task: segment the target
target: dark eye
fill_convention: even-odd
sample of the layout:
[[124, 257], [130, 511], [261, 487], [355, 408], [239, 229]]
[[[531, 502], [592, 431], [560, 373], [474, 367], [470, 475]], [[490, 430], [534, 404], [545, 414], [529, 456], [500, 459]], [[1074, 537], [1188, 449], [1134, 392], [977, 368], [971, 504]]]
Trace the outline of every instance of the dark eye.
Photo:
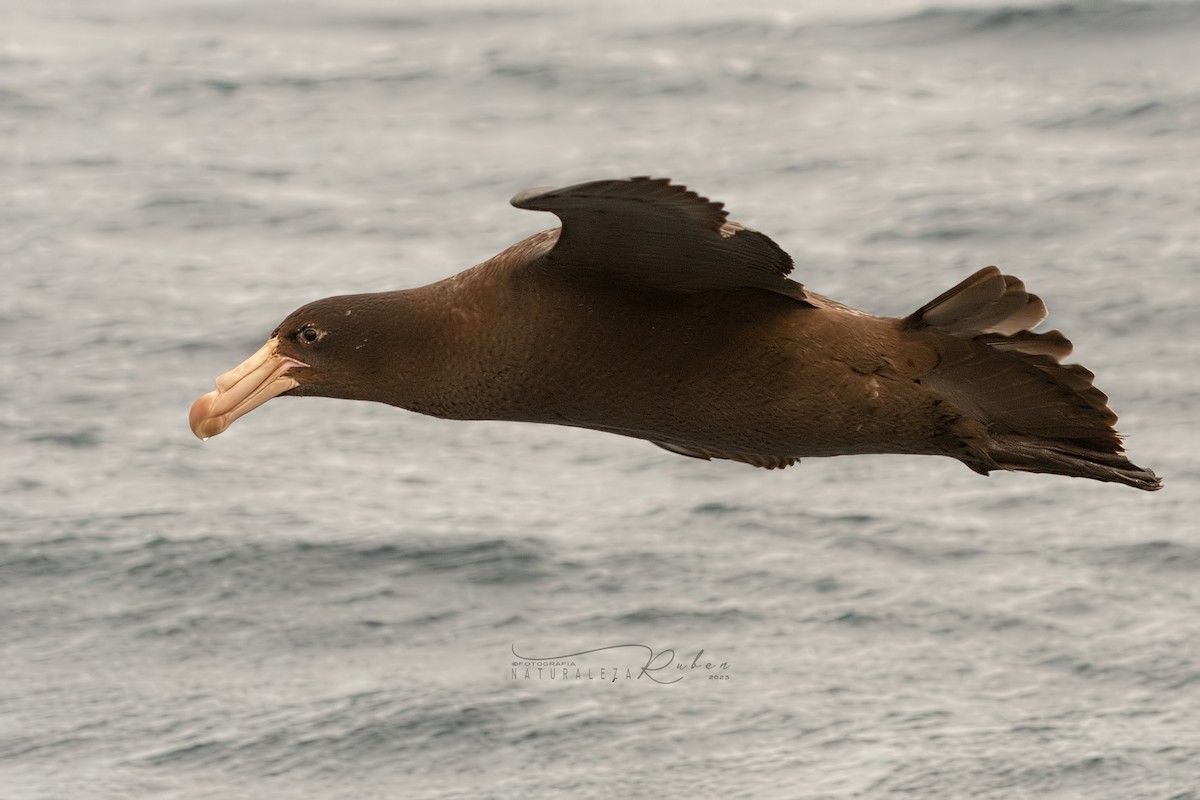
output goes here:
[[308, 344], [314, 343], [321, 338], [322, 333], [312, 326], [306, 326], [297, 333], [297, 338], [302, 342]]

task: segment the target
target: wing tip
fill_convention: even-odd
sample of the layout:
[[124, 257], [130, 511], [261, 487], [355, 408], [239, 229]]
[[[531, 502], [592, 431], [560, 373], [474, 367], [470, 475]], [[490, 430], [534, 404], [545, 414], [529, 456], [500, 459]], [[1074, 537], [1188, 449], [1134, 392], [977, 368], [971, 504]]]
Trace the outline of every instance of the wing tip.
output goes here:
[[510, 199], [510, 204], [516, 208], [536, 210], [536, 207], [532, 206], [530, 202], [542, 196], [558, 190], [560, 187], [552, 185], [540, 185], [522, 189]]

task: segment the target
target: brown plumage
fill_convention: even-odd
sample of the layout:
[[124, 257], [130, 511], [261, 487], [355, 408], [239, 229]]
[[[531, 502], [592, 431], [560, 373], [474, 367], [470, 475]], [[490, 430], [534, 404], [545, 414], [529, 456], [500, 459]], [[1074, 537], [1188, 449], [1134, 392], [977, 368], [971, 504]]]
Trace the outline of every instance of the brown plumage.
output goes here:
[[221, 432], [236, 418], [279, 394], [371, 400], [445, 418], [518, 420], [583, 427], [640, 438], [682, 455], [735, 460], [766, 468], [786, 467], [802, 457], [874, 453], [932, 454], [955, 457], [980, 474], [1000, 469], [1045, 472], [1117, 482], [1149, 491], [1161, 488], [1159, 478], [1125, 459], [1106, 398], [1082, 366], [1061, 364], [1072, 344], [1058, 331], [1031, 332], [1046, 315], [1045, 305], [1016, 279], [988, 266], [903, 319], [871, 316], [816, 294], [789, 278], [793, 260], [768, 237], [727, 220], [723, 207], [665, 180], [632, 178], [520, 193], [513, 205], [556, 213], [563, 227], [532, 236], [470, 270], [418, 289], [326, 298], [293, 311], [256, 355], [217, 380], [218, 389], [196, 401], [190, 419], [193, 431], [204, 438]]

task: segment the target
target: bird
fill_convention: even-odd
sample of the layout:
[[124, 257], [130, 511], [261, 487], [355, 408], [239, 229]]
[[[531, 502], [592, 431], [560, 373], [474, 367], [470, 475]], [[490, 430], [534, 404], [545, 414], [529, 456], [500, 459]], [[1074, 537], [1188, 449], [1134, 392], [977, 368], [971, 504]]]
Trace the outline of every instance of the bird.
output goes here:
[[447, 419], [517, 421], [579, 427], [645, 440], [673, 453], [704, 460], [723, 459], [768, 469], [786, 468], [805, 458], [861, 454], [912, 454], [950, 456], [977, 473], [1020, 471], [1087, 478], [1152, 491], [1162, 486], [1159, 476], [1128, 461], [1106, 397], [1083, 365], [1062, 363], [1073, 345], [1059, 330], [1032, 331], [1048, 314], [1042, 300], [995, 266], [984, 267], [903, 318], [872, 315], [816, 293], [792, 278], [793, 259], [768, 236], [730, 220], [723, 205], [665, 178], [634, 177], [524, 190], [510, 200], [516, 208], [554, 213], [561, 226], [534, 234], [470, 269], [419, 288], [321, 298], [291, 312], [249, 359], [216, 379], [216, 389], [196, 400], [189, 413], [190, 429], [203, 440], [218, 434], [239, 418], [277, 396], [314, 396], [372, 401]]

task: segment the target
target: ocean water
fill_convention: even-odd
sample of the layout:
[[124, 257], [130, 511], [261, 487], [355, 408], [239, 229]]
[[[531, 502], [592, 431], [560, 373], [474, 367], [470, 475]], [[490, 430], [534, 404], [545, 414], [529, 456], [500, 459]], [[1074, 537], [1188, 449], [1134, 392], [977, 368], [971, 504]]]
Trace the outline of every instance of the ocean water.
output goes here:
[[[1200, 798], [1200, 323], [1200, 4], [1189, 2], [693, 2], [266, 2], [5, 0], [0, 18], [0, 798], [1122, 798]], [[415, 286], [454, 273], [555, 222], [506, 204], [524, 186], [643, 174], [672, 177], [719, 201], [790, 250], [806, 286], [875, 313], [906, 314], [984, 264], [998, 263], [1041, 295], [1120, 415], [1131, 458], [1166, 477], [1160, 493], [1042, 475], [977, 476], [947, 458], [818, 458], [779, 472], [679, 458], [643, 443], [586, 431], [514, 424], [446, 422], [367, 403], [279, 398], [204, 444], [187, 430], [187, 408], [296, 306], [324, 295]]]

